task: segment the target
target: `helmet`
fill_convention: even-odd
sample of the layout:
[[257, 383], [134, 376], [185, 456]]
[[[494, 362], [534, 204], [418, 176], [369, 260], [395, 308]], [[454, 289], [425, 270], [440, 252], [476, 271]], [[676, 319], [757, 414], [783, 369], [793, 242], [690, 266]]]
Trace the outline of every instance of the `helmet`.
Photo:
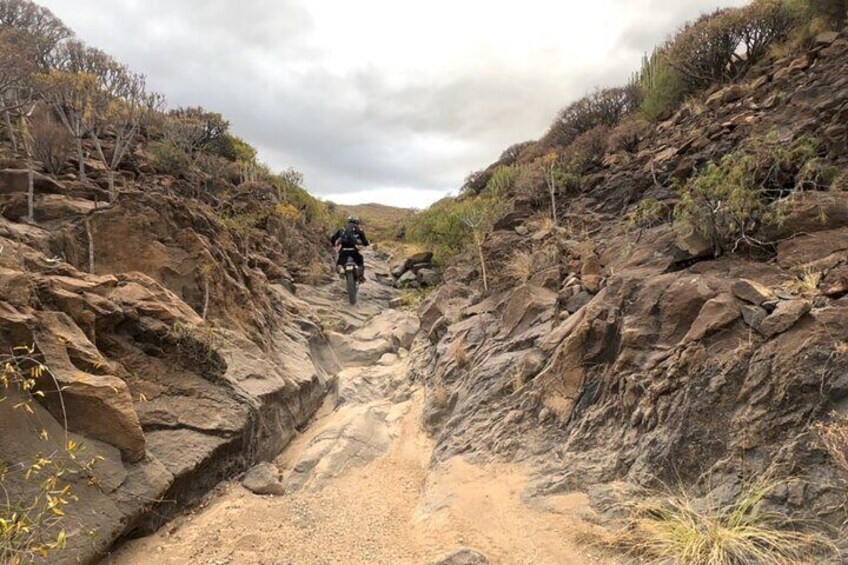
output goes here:
[[349, 218], [348, 216], [347, 222], [350, 223], [357, 225], [361, 224], [360, 223], [360, 219], [358, 217], [354, 216], [350, 216]]

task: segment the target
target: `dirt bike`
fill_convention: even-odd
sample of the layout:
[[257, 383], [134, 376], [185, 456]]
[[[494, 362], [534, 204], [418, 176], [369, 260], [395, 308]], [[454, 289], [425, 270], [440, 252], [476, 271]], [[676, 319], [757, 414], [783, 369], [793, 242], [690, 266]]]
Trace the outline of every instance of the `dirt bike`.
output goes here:
[[348, 256], [343, 266], [340, 270], [340, 274], [346, 281], [347, 294], [351, 305], [355, 305], [357, 300], [357, 293], [359, 282], [359, 268], [353, 257]]

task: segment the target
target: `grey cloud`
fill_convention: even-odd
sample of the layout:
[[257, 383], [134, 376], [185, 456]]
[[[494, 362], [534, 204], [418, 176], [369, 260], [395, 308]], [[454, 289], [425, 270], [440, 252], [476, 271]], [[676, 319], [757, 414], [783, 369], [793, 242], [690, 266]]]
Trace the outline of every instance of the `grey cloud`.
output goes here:
[[[687, 19], [715, 6], [715, 2], [692, 0], [674, 3], [642, 0], [646, 17], [622, 30], [611, 58], [602, 67], [566, 72], [566, 65], [552, 56], [529, 62], [518, 70], [483, 63], [464, 75], [424, 76], [398, 80], [373, 67], [346, 75], [332, 74], [322, 66], [322, 46], [312, 44], [313, 23], [301, 0], [232, 0], [88, 0], [83, 8], [77, 0], [45, 0], [48, 5], [87, 41], [104, 49], [149, 76], [149, 84], [166, 95], [172, 105], [203, 105], [227, 115], [236, 133], [256, 145], [272, 167], [280, 169], [291, 165], [305, 172], [309, 186], [320, 194], [355, 192], [376, 188], [455, 189], [470, 170], [486, 166], [509, 144], [542, 135], [558, 109], [597, 86], [622, 84], [639, 65], [640, 56]], [[452, 151], [426, 150], [427, 139], [445, 140]]]

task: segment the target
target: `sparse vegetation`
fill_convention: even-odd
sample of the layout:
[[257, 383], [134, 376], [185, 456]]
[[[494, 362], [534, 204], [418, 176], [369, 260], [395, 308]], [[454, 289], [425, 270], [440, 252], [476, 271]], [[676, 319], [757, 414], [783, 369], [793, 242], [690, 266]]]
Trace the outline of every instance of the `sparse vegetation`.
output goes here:
[[437, 261], [443, 262], [447, 258], [471, 247], [482, 245], [483, 239], [503, 210], [504, 203], [500, 198], [487, 194], [469, 197], [458, 199], [448, 197], [434, 204], [429, 208], [415, 214], [410, 220], [406, 235], [407, 241], [419, 244], [434, 251]]
[[668, 55], [666, 49], [656, 49], [650, 56], [644, 55], [641, 70], [638, 75], [637, 80], [643, 92], [643, 97], [639, 110], [640, 114], [647, 120], [652, 121], [667, 117], [673, 109], [681, 103], [689, 90], [682, 74], [668, 62]]
[[650, 130], [650, 124], [645, 120], [639, 117], [634, 116], [621, 122], [610, 134], [608, 148], [613, 151], [623, 151], [627, 153], [634, 153], [638, 152], [640, 143]]
[[832, 545], [826, 537], [814, 532], [804, 532], [802, 524], [793, 521], [789, 516], [768, 511], [763, 506], [764, 499], [781, 483], [763, 481], [743, 487], [734, 499], [725, 503], [711, 499], [699, 500], [685, 491], [661, 493], [652, 499], [636, 503], [630, 509], [630, 517], [627, 527], [618, 538], [619, 545], [631, 553], [661, 562], [701, 565], [740, 565], [754, 563], [769, 565], [792, 565], [819, 563], [824, 555], [833, 551]]
[[[829, 422], [820, 422], [813, 427], [818, 434], [823, 446], [832, 458], [834, 462], [845, 474], [848, 479], [848, 417], [834, 414]], [[844, 342], [841, 347], [848, 355], [848, 348]]]
[[534, 266], [533, 255], [530, 251], [524, 250], [516, 250], [512, 255], [506, 264], [504, 270], [504, 274], [508, 277], [521, 284], [527, 283], [534, 273]]
[[613, 127], [625, 116], [637, 109], [641, 100], [641, 91], [635, 84], [622, 87], [600, 90], [573, 103], [561, 110], [542, 141], [547, 147], [560, 146], [567, 146], [582, 134], [599, 126]]
[[28, 131], [33, 157], [42, 163], [45, 170], [50, 173], [56, 175], [60, 174], [70, 155], [73, 148], [73, 139], [67, 130], [45, 109], [42, 108], [35, 112], [28, 126]]
[[754, 182], [750, 157], [742, 154], [732, 154], [724, 158], [720, 164], [711, 163], [704, 172], [690, 180], [682, 192], [681, 199], [674, 212], [674, 226], [683, 237], [696, 233], [711, 242], [717, 255], [735, 248], [742, 241], [751, 238], [760, 226], [776, 222], [777, 218], [762, 197], [760, 191]]
[[627, 226], [629, 229], [640, 228], [649, 228], [672, 220], [673, 216], [673, 210], [668, 204], [652, 198], [648, 198], [640, 201], [634, 210], [628, 215]]
[[469, 363], [469, 359], [467, 347], [464, 338], [459, 338], [450, 347], [449, 352], [455, 363], [458, 368], [465, 368]]
[[[88, 472], [97, 459], [86, 461], [80, 458], [85, 448], [66, 433], [63, 438], [52, 438], [43, 427], [38, 437], [44, 448], [30, 461], [8, 461], [0, 456], [0, 490], [5, 495], [0, 498], [0, 562], [12, 565], [22, 565], [46, 560], [54, 552], [66, 546], [67, 537], [63, 526], [65, 518], [64, 508], [77, 499], [66, 477], [73, 472]], [[39, 389], [40, 382], [51, 377], [49, 369], [38, 360], [32, 348], [18, 347], [9, 354], [0, 354], [0, 404], [15, 403], [11, 409], [19, 412], [21, 418], [31, 418], [37, 423], [35, 399], [44, 395]]]
[[736, 249], [742, 243], [755, 246], [762, 246], [767, 243], [755, 239], [754, 235], [765, 228], [781, 224], [786, 197], [798, 191], [821, 188], [823, 181], [819, 175], [826, 169], [820, 165], [819, 156], [821, 144], [816, 138], [804, 135], [793, 142], [780, 141], [774, 134], [764, 139], [754, 140], [748, 150], [735, 152], [725, 156], [719, 164], [711, 163], [701, 173], [688, 180], [681, 193], [681, 200], [674, 210], [674, 223], [682, 237], [696, 233], [712, 242], [714, 250], [719, 254]]
[[788, 284], [789, 290], [798, 294], [806, 296], [813, 296], [819, 293], [819, 287], [823, 278], [822, 272], [810, 266], [805, 266], [796, 273], [796, 278]]

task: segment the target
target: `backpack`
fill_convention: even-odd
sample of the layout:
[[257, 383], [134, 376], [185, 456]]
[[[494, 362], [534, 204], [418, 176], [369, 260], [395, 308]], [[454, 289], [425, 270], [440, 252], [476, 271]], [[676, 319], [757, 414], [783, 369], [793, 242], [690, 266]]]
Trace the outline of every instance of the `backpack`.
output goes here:
[[354, 225], [347, 225], [344, 229], [339, 241], [340, 241], [342, 248], [352, 248], [357, 246], [359, 242], [359, 236], [357, 227]]

